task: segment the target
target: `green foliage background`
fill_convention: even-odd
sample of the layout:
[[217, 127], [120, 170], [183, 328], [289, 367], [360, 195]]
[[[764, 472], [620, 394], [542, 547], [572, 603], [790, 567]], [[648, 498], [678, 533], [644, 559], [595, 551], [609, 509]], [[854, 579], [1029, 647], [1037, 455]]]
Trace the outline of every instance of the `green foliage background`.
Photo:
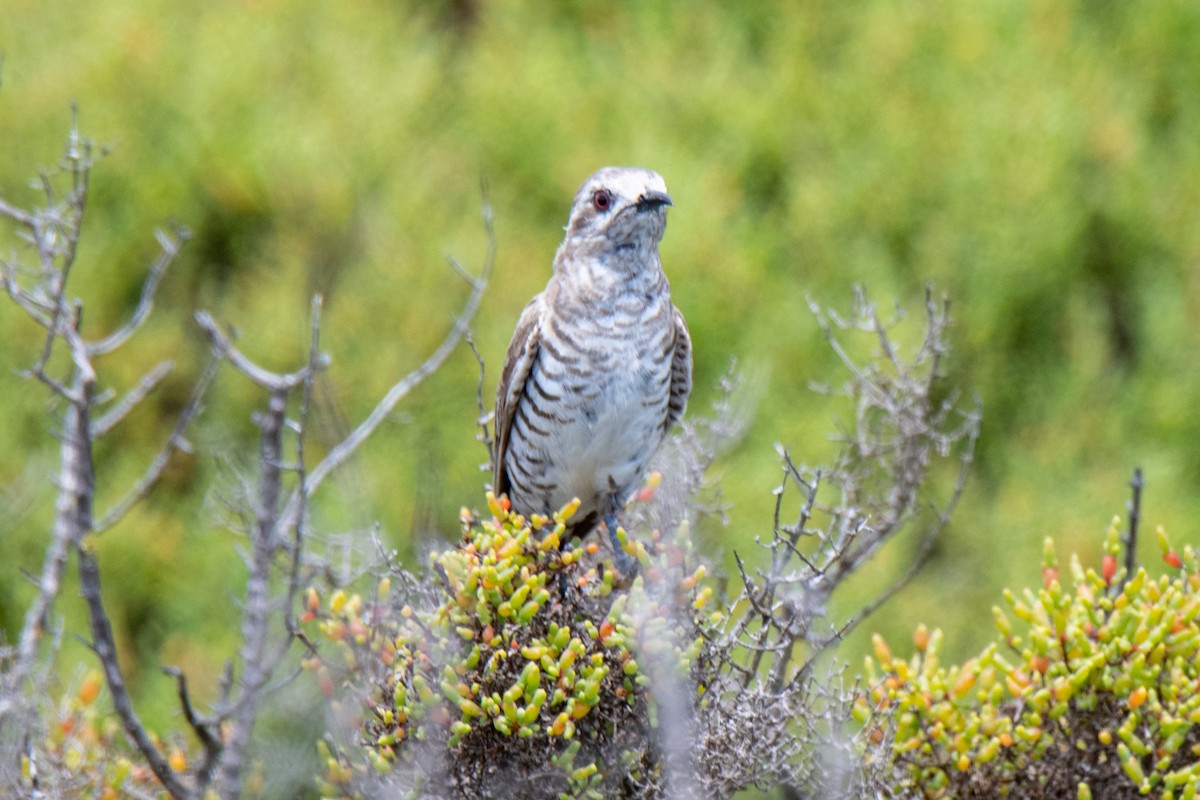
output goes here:
[[[812, 464], [834, 451], [825, 431], [846, 412], [806, 387], [839, 379], [804, 297], [845, 308], [857, 282], [885, 305], [894, 298], [917, 316], [926, 282], [950, 293], [955, 311], [953, 382], [983, 399], [985, 425], [970, 489], [930, 568], [870, 625], [897, 641], [920, 620], [947, 630], [946, 658], [977, 651], [989, 634], [990, 607], [1004, 583], [1023, 584], [1049, 532], [1067, 549], [1096, 555], [1111, 514], [1122, 512], [1132, 465], [1147, 469], [1149, 520], [1179, 530], [1200, 512], [1200, 136], [1200, 8], [1189, 2], [922, 3], [354, 2], [251, 0], [187, 4], [150, 0], [95, 4], [7, 0], [0, 22], [0, 194], [30, 203], [29, 176], [57, 159], [76, 99], [83, 131], [114, 148], [98, 169], [74, 290], [88, 300], [88, 327], [101, 332], [128, 314], [155, 248], [151, 228], [177, 219], [195, 234], [164, 286], [148, 330], [106, 368], [120, 390], [158, 359], [177, 357], [176, 377], [98, 453], [102, 500], [113, 500], [166, 435], [205, 354], [190, 312], [202, 306], [240, 330], [246, 351], [279, 369], [295, 366], [305, 351], [309, 295], [325, 293], [324, 348], [333, 356], [322, 417], [330, 441], [441, 340], [467, 289], [442, 263], [447, 252], [478, 265], [486, 245], [479, 217], [481, 175], [489, 182], [500, 249], [495, 279], [475, 328], [491, 392], [516, 315], [545, 282], [575, 186], [602, 164], [642, 164], [663, 173], [675, 199], [662, 256], [695, 340], [697, 385], [690, 413], [703, 413], [730, 358], [736, 355], [756, 386], [757, 412], [747, 439], [718, 463], [732, 525], [705, 533], [711, 552], [752, 551], [752, 537], [769, 532], [778, 440]], [[250, 386], [224, 372], [195, 435], [199, 456], [179, 463], [154, 498], [103, 539], [104, 568], [137, 691], [164, 722], [174, 699], [156, 664], [179, 663], [211, 691], [225, 655], [240, 568], [207, 494], [225, 467], [244, 468], [254, 452]], [[366, 530], [375, 520], [399, 547], [455, 534], [458, 506], [481, 503], [483, 449], [474, 439], [476, 364], [465, 349], [406, 403], [319, 504], [318, 523], [326, 531]], [[11, 635], [30, 592], [19, 571], [36, 568], [51, 510], [55, 453], [43, 390], [16, 377], [37, 353], [38, 331], [8, 303], [0, 313], [0, 488], [0, 625]], [[861, 580], [865, 592], [893, 570], [900, 553]]]

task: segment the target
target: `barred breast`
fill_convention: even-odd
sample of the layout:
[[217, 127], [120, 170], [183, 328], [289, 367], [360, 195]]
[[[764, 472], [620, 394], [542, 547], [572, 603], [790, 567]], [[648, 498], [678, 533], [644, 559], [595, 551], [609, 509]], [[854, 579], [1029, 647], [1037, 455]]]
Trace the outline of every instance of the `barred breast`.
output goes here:
[[540, 346], [516, 406], [504, 465], [510, 481], [509, 495], [514, 507], [527, 513], [551, 513], [577, 496], [582, 501], [578, 520], [594, 520], [618, 509], [642, 480], [646, 466], [665, 435], [669, 408], [674, 329], [673, 310], [667, 291], [659, 290], [647, 301], [646, 295], [619, 298], [602, 312], [567, 299], [545, 309], [540, 319]]

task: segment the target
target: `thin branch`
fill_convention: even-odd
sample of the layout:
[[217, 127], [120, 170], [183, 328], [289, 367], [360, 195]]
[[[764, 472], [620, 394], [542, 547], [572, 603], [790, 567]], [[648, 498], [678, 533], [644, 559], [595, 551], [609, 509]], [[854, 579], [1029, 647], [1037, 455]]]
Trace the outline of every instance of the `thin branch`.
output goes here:
[[179, 253], [183, 242], [187, 237], [187, 232], [178, 228], [174, 233], [169, 234], [161, 230], [156, 231], [155, 235], [160, 247], [160, 253], [152, 265], [143, 283], [140, 298], [133, 314], [127, 322], [105, 338], [87, 345], [88, 353], [93, 356], [104, 355], [120, 347], [140, 328], [152, 311], [155, 293], [163, 275]]
[[256, 719], [262, 689], [269, 677], [263, 657], [267, 646], [271, 608], [270, 591], [271, 566], [279, 544], [279, 507], [282, 479], [282, 444], [289, 388], [277, 385], [269, 389], [268, 408], [258, 415], [260, 434], [259, 464], [261, 469], [256, 500], [255, 523], [251, 536], [251, 548], [243, 609], [239, 658], [242, 672], [230, 712], [225, 715], [230, 725], [216, 775], [216, 792], [220, 797], [230, 799], [240, 796], [244, 764]]
[[[22, 684], [32, 668], [42, 636], [48, 623], [51, 610], [59, 594], [71, 544], [71, 530], [65, 526], [56, 525], [53, 529], [50, 542], [44, 556], [42, 569], [37, 582], [37, 592], [25, 615], [19, 636], [15, 660], [6, 677], [14, 690], [20, 690]], [[1, 721], [5, 714], [0, 713]]]
[[977, 400], [976, 411], [968, 415], [967, 426], [967, 442], [961, 457], [955, 485], [945, 507], [937, 515], [936, 519], [923, 536], [916, 553], [906, 571], [896, 579], [872, 601], [868, 603], [838, 629], [834, 634], [818, 644], [807, 660], [803, 668], [807, 668], [819, 655], [835, 643], [840, 641], [900, 591], [912, 582], [931, 556], [936, 542], [947, 525], [964, 492], [972, 464], [979, 434], [981, 415], [980, 405]]
[[203, 775], [211, 771], [211, 767], [222, 748], [219, 738], [214, 735], [211, 723], [204, 720], [196, 713], [189, 693], [186, 674], [177, 667], [171, 666], [165, 666], [161, 669], [165, 674], [175, 679], [177, 686], [177, 695], [186, 721], [199, 740], [205, 752], [205, 765], [199, 772]]
[[6, 216], [19, 224], [32, 229], [35, 227], [35, 217], [0, 198], [0, 215]]
[[468, 331], [468, 326], [477, 311], [494, 265], [496, 247], [490, 206], [485, 204], [483, 214], [489, 244], [486, 258], [479, 277], [471, 278], [471, 292], [453, 326], [441, 343], [421, 365], [394, 384], [360, 425], [326, 455], [308, 475], [307, 495], [293, 494], [282, 519], [285, 526], [292, 525], [297, 518], [300, 504], [307, 501], [330, 473], [348, 459], [388, 416], [399, 401], [441, 366]]
[[[90, 533], [93, 529], [91, 509], [94, 493], [94, 479], [87, 399], [83, 403], [70, 405], [64, 429], [62, 483], [56, 517], [56, 538], [63, 537], [75, 546], [77, 558], [81, 592], [89, 611], [89, 622], [92, 635], [91, 646], [100, 661], [112, 697], [114, 709], [122, 721], [124, 729], [165, 789], [176, 798], [190, 798], [191, 792], [174, 772], [149, 735], [134, 708], [121, 670], [111, 626], [104, 604], [98, 563], [95, 557]], [[86, 399], [90, 391], [82, 386], [79, 393]]]
[[92, 421], [91, 432], [93, 439], [100, 439], [118, 424], [153, 391], [172, 370], [175, 362], [168, 359], [160, 362], [153, 368], [107, 412], [101, 417]]
[[176, 799], [192, 798], [193, 794], [174, 771], [149, 735], [134, 708], [119, 665], [114, 638], [102, 597], [99, 568], [90, 544], [80, 542], [77, 547], [81, 592], [89, 610], [92, 646], [105, 673], [114, 708], [123, 723], [126, 734], [131, 738], [148, 765], [164, 788]]
[[[305, 445], [308, 428], [308, 421], [319, 357], [320, 335], [320, 315], [323, 305], [323, 298], [318, 294], [313, 297], [311, 307], [311, 331], [309, 353], [308, 378], [303, 385], [298, 416], [297, 445], [297, 473], [298, 491], [301, 497], [308, 497], [307, 485], [308, 477], [305, 455]], [[294, 614], [295, 598], [299, 590], [303, 545], [306, 528], [307, 503], [301, 503], [298, 511], [291, 548], [287, 592], [283, 607], [285, 627], [290, 636], [285, 640], [279, 656], [281, 658], [291, 640], [299, 633]]]
[[52, 324], [51, 318], [47, 313], [51, 309], [36, 296], [20, 288], [15, 275], [15, 269], [11, 269], [7, 262], [0, 261], [0, 281], [9, 297], [40, 327], [44, 329], [49, 328]]
[[[302, 385], [306, 379], [309, 369], [307, 365], [300, 370], [290, 373], [275, 373], [260, 367], [238, 350], [208, 312], [202, 310], [196, 312], [195, 317], [217, 355], [230, 361], [233, 366], [248, 377], [253, 382], [270, 391], [288, 391]], [[327, 356], [322, 355], [318, 360], [318, 366], [323, 369], [330, 363]]]
[[[72, 102], [72, 124], [70, 129], [66, 159], [72, 182], [72, 190], [66, 203], [73, 215], [64, 222], [62, 234], [66, 242], [65, 248], [56, 245], [53, 240], [57, 234], [54, 225], [49, 230], [35, 214], [34, 221], [34, 243], [43, 268], [45, 278], [50, 284], [50, 295], [53, 300], [51, 323], [46, 329], [46, 337], [41, 354], [32, 372], [54, 389], [55, 384], [46, 376], [44, 371], [52, 353], [54, 342], [60, 335], [67, 338], [76, 367], [82, 371], [87, 383], [93, 383], [95, 376], [80, 335], [82, 308], [78, 303], [74, 305], [64, 329], [63, 323], [68, 311], [65, 295], [70, 272], [73, 267], [87, 203], [90, 176], [92, 141], [79, 136], [77, 121], [77, 106]], [[53, 200], [53, 189], [48, 177], [42, 176], [48, 200]], [[55, 267], [56, 260], [61, 264]]]
[[135, 504], [144, 499], [163, 474], [173, 453], [178, 450], [186, 450], [188, 446], [183, 436], [184, 432], [194, 416], [201, 410], [204, 396], [216, 373], [218, 362], [215, 358], [209, 362], [193, 390], [191, 398], [179, 416], [169, 438], [155, 456], [142, 475], [126, 495], [107, 512], [93, 528], [97, 532], [107, 530], [121, 520]]
[[88, 434], [88, 370], [77, 369], [74, 387], [65, 395], [71, 400], [64, 415], [60, 449], [59, 490], [56, 500], [54, 523], [35, 597], [26, 613], [19, 639], [16, 659], [8, 677], [13, 687], [20, 687], [32, 667], [50, 612], [59, 593], [70, 547], [80, 541], [91, 529], [91, 504], [94, 491], [94, 479], [91, 456], [91, 440]]
[[476, 423], [480, 429], [478, 437], [484, 445], [488, 454], [489, 463], [484, 469], [491, 469], [491, 461], [493, 450], [493, 444], [488, 427], [494, 416], [494, 409], [488, 409], [485, 403], [483, 391], [485, 376], [485, 362], [478, 350], [469, 330], [464, 338], [479, 367], [476, 388], [476, 401], [479, 414]]
[[1127, 532], [1121, 537], [1125, 550], [1125, 571], [1122, 577], [1118, 591], [1133, 575], [1137, 566], [1137, 546], [1138, 532], [1141, 514], [1141, 495], [1145, 484], [1142, 469], [1136, 466], [1129, 485], [1131, 489], [1131, 496], [1127, 504], [1127, 508], [1129, 515], [1129, 526]]
[[473, 290], [461, 316], [438, 348], [416, 369], [394, 384], [367, 418], [342, 442], [330, 451], [325, 458], [312, 471], [309, 486], [310, 496], [325, 478], [364, 442], [390, 413], [397, 403], [426, 378], [439, 368], [456, 346], [467, 330], [466, 326], [476, 311], [483, 287], [482, 282]]

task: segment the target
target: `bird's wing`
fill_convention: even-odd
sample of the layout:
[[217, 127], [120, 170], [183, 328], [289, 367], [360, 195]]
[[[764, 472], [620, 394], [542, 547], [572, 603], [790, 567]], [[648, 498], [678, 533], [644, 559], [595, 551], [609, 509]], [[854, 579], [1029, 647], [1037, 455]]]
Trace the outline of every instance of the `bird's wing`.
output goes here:
[[494, 419], [495, 431], [495, 441], [493, 457], [493, 490], [498, 496], [509, 491], [510, 483], [504, 467], [504, 463], [517, 406], [525, 390], [525, 385], [537, 357], [541, 338], [540, 328], [543, 297], [539, 294], [526, 306], [519, 319], [503, 365], [497, 395]]
[[681, 312], [673, 306], [675, 334], [671, 366], [668, 412], [663, 428], [668, 430], [682, 417], [692, 388], [692, 375], [693, 369], [691, 340], [687, 325]]

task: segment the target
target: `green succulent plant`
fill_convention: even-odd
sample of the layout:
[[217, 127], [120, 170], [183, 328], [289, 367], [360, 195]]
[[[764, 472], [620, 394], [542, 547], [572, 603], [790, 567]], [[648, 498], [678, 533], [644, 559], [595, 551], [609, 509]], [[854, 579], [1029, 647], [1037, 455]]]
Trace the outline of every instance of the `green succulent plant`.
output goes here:
[[627, 552], [638, 560], [641, 574], [625, 587], [597, 558], [598, 544], [561, 541], [577, 501], [550, 518], [512, 514], [506, 501], [488, 493], [489, 520], [463, 509], [463, 538], [455, 547], [429, 555], [429, 588], [395, 598], [390, 576], [382, 579], [371, 601], [339, 591], [324, 601], [310, 589], [306, 619], [316, 623], [337, 652], [308, 660], [331, 696], [340, 682], [354, 701], [356, 741], [336, 752], [324, 745], [327, 768], [322, 788], [330, 796], [355, 797], [370, 766], [380, 779], [419, 794], [438, 768], [448, 770], [452, 784], [466, 788], [489, 781], [513, 789], [498, 777], [539, 782], [539, 792], [552, 796], [610, 797], [613, 788], [651, 793], [660, 780], [653, 681], [676, 677], [686, 686], [702, 645], [700, 617], [713, 590], [702, 583], [706, 568], [695, 565], [686, 534], [668, 539], [655, 532], [646, 544], [619, 534]]
[[1120, 544], [1116, 520], [1108, 532], [1100, 569], [1085, 568], [1074, 555], [1068, 566], [1069, 586], [1062, 579], [1052, 540], [1045, 541], [1041, 589], [1004, 594], [1007, 608], [992, 608], [999, 639], [962, 665], [942, 666], [938, 654], [943, 635], [922, 626], [914, 633], [915, 654], [908, 660], [896, 657], [881, 636], [874, 639], [874, 658], [867, 658], [868, 690], [859, 698], [856, 713], [880, 744], [889, 737], [901, 789], [909, 796], [936, 798], [1130, 798], [1148, 796], [1165, 800], [1194, 799], [1200, 786], [1200, 563], [1192, 546], [1176, 551], [1161, 529], [1157, 533], [1164, 561], [1175, 572], [1154, 578], [1141, 566], [1130, 575], [1118, 563]]

